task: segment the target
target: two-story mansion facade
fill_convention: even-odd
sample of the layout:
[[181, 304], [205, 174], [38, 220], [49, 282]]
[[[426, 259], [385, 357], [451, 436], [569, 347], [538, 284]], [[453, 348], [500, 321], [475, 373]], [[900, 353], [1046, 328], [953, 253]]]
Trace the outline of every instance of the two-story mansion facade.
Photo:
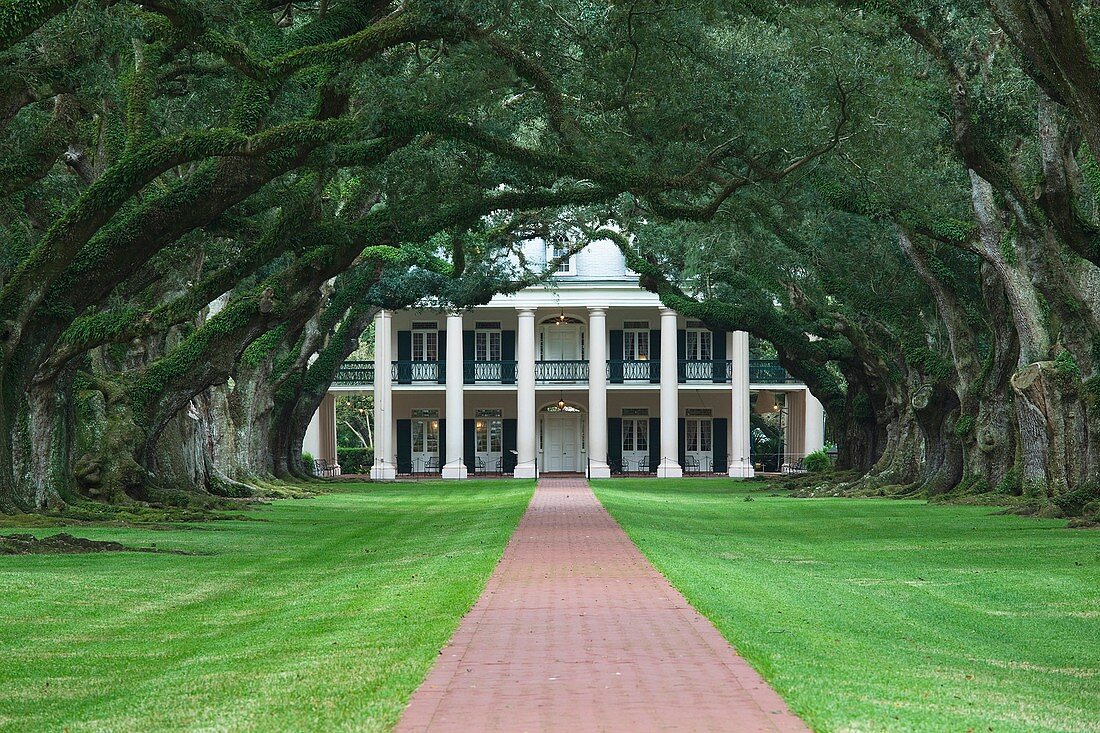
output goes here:
[[[495, 298], [487, 304], [458, 314], [426, 309], [379, 312], [375, 323], [375, 362], [345, 366], [310, 426], [304, 450], [336, 464], [334, 401], [343, 393], [373, 393], [375, 458], [370, 477], [387, 481], [409, 473], [459, 479], [485, 472], [529, 477], [548, 472], [578, 472], [597, 478], [619, 473], [651, 473], [659, 477], [677, 477], [686, 473], [750, 477], [755, 474], [750, 455], [750, 408], [752, 392], [785, 393], [787, 452], [798, 455], [822, 448], [824, 431], [821, 403], [774, 365], [751, 365], [747, 333], [714, 331], [663, 306], [657, 296], [641, 289], [613, 244], [598, 241], [572, 257], [549, 283]], [[539, 244], [529, 259], [551, 256]]]

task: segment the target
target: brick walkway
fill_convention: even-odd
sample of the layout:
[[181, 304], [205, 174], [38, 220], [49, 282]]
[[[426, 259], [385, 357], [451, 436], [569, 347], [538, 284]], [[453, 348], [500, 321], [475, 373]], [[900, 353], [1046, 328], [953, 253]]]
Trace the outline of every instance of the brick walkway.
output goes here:
[[397, 731], [694, 731], [783, 732], [808, 730], [769, 686], [642, 556], [582, 479], [543, 479], [481, 598], [464, 620], [404, 713]]

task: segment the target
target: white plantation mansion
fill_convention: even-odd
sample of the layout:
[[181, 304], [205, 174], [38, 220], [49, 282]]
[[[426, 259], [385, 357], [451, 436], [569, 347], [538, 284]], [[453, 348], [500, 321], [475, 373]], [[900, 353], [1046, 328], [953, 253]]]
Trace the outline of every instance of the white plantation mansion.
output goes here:
[[[531, 477], [548, 472], [577, 472], [597, 478], [619, 473], [652, 473], [659, 477], [678, 477], [686, 473], [748, 477], [755, 475], [750, 455], [750, 406], [755, 392], [758, 410], [784, 402], [787, 461], [823, 447], [824, 424], [822, 404], [774, 362], [751, 362], [747, 333], [713, 331], [664, 307], [656, 296], [641, 289], [618, 249], [609, 242], [595, 242], [563, 264], [550, 284], [535, 286], [459, 314], [422, 309], [380, 312], [376, 319], [375, 362], [345, 363], [309, 428], [304, 450], [332, 464], [337, 464], [335, 400], [347, 393], [373, 394], [375, 459], [370, 476], [381, 481], [412, 474], [458, 479], [486, 472]], [[554, 257], [541, 243], [530, 244], [529, 260], [545, 262]]]

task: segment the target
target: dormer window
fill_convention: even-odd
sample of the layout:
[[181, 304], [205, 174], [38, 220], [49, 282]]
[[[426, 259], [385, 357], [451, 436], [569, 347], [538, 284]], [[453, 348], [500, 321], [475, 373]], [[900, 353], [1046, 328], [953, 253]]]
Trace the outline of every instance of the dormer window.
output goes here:
[[[547, 245], [547, 262], [551, 263], [564, 256], [570, 251], [567, 245], [559, 243], [551, 243]], [[561, 262], [555, 267], [554, 274], [559, 276], [564, 275], [575, 275], [575, 255], [570, 255], [568, 258]]]

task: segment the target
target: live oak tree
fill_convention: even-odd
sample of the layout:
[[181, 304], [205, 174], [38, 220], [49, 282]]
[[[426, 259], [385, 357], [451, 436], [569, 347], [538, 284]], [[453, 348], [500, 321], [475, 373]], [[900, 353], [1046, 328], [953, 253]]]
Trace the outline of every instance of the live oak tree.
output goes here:
[[[540, 273], [517, 272], [505, 255], [514, 244], [507, 225], [491, 236], [469, 238], [494, 218], [612, 200], [622, 194], [651, 199], [667, 194], [700, 207], [728, 196], [731, 180], [713, 151], [713, 140], [734, 138], [738, 119], [715, 120], [703, 102], [734, 90], [706, 13], [590, 4], [325, 1], [303, 4], [166, 0], [150, 2], [9, 3], [0, 7], [4, 89], [3, 266], [0, 293], [0, 505], [6, 511], [56, 507], [83, 499], [181, 501], [246, 490], [260, 479], [301, 476], [300, 447], [306, 423], [339, 365], [379, 306], [400, 307], [428, 295], [452, 307], [470, 306]], [[421, 279], [392, 288], [412, 270]], [[677, 40], [672, 47], [650, 42], [661, 36]]]
[[1088, 3], [1027, 1], [738, 3], [376, 2], [328, 0], [307, 3], [83, 0], [0, 5], [0, 510], [39, 510], [85, 500], [205, 502], [305, 478], [300, 446], [310, 417], [377, 310], [428, 300], [448, 309], [468, 307], [547, 275], [519, 257], [519, 241], [553, 231], [613, 238], [645, 286], [687, 316], [772, 342], [780, 361], [822, 400], [841, 454], [833, 488], [859, 494], [949, 496], [988, 493], [1041, 513], [1096, 513], [1100, 433], [1098, 89], [1096, 12]]
[[[653, 210], [634, 214], [621, 245], [642, 275], [642, 282], [683, 312], [727, 328], [741, 328], [774, 341], [781, 359], [821, 396], [840, 442], [842, 466], [859, 469], [835, 482], [850, 492], [939, 495], [996, 492], [1030, 510], [1057, 513], [1096, 512], [1096, 262], [1097, 184], [1084, 79], [1053, 49], [1049, 34], [1075, 32], [1077, 47], [1093, 48], [1088, 7], [1056, 3], [968, 5], [927, 3], [824, 3], [765, 16], [780, 43], [813, 42], [858, 84], [850, 102], [852, 122], [834, 153], [814, 161], [802, 175], [753, 190], [719, 210], [704, 211], [695, 230], [662, 231]], [[1018, 26], [1025, 4], [1046, 39], [1045, 51]], [[1092, 50], [1071, 66], [1094, 68]], [[810, 59], [809, 49], [791, 55]]]

